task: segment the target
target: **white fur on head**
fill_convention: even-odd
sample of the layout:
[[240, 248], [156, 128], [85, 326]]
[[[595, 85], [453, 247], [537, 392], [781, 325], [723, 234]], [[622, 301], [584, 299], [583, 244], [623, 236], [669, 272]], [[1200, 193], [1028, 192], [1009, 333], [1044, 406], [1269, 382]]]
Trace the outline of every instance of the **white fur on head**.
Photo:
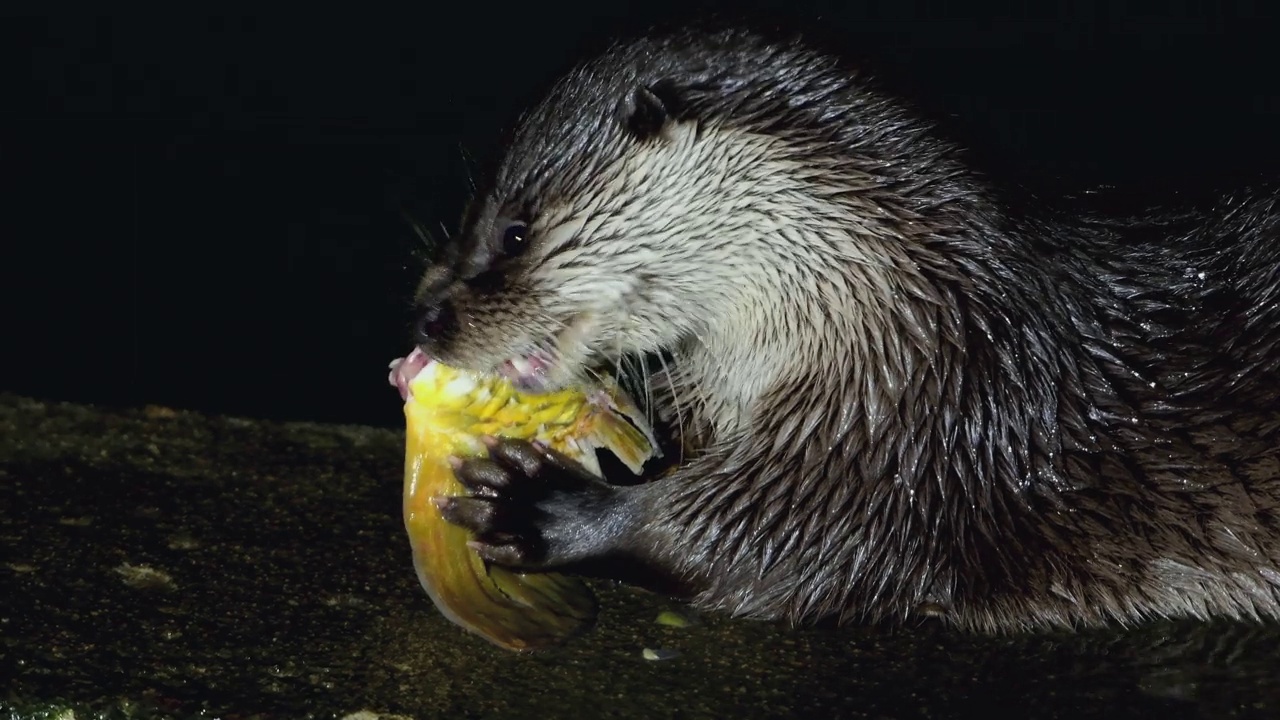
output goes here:
[[819, 172], [797, 156], [798, 147], [786, 139], [724, 126], [683, 122], [671, 125], [658, 140], [633, 144], [574, 195], [552, 198], [533, 227], [544, 240], [524, 277], [544, 304], [541, 311], [567, 322], [576, 318], [582, 330], [571, 347], [559, 346], [559, 358], [566, 364], [586, 362], [595, 354], [632, 354], [666, 349], [675, 351], [683, 403], [701, 408], [717, 435], [732, 434], [746, 423], [758, 399], [784, 376], [825, 368], [847, 378], [854, 366], [897, 361], [900, 352], [884, 353], [884, 322], [899, 311], [894, 299], [923, 280], [902, 248], [900, 235], [882, 226], [887, 218], [874, 204], [847, 197], [835, 204], [829, 196], [836, 191], [848, 196], [870, 181], [832, 168]]

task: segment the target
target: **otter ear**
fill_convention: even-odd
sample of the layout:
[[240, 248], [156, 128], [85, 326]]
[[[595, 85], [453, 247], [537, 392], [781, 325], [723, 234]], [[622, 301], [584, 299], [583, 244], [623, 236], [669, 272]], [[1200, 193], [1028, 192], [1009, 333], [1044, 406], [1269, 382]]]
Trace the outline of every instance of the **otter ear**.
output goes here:
[[632, 94], [624, 120], [624, 126], [637, 140], [646, 140], [658, 135], [672, 122], [682, 118], [686, 104], [679, 89], [673, 81], [665, 80], [636, 88]]

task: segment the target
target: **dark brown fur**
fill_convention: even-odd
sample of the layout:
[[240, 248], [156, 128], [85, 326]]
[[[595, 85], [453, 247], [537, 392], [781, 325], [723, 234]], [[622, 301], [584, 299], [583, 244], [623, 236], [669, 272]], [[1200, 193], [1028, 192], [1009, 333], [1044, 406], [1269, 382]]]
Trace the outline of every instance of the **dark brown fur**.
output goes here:
[[[1055, 211], [1014, 212], [921, 120], [824, 54], [738, 32], [670, 34], [620, 46], [570, 75], [525, 119], [495, 180], [475, 202], [452, 258], [430, 272], [423, 293], [433, 318], [448, 312], [419, 343], [447, 361], [489, 370], [523, 346], [506, 338], [547, 336], [537, 318], [554, 312], [537, 278], [558, 253], [577, 253], [577, 265], [598, 268], [601, 288], [614, 270], [630, 272], [635, 322], [607, 326], [609, 342], [626, 351], [669, 352], [682, 429], [700, 442], [672, 473], [636, 487], [609, 487], [581, 478], [526, 445], [510, 444], [461, 473], [477, 495], [446, 505], [446, 517], [477, 532], [491, 560], [526, 568], [587, 566], [605, 575], [676, 580], [699, 606], [762, 618], [904, 619], [928, 607], [960, 627], [983, 630], [1135, 621], [1152, 616], [1280, 617], [1280, 214], [1271, 188], [1228, 196], [1201, 210], [1131, 219], [1084, 219]], [[693, 126], [695, 142], [722, 142], [730, 155], [745, 136], [775, 138], [770, 157], [814, 172], [786, 186], [856, 222], [843, 232], [804, 219], [772, 239], [734, 240], [734, 216], [702, 215], [702, 232], [640, 230], [657, 191], [612, 171], [630, 154], [653, 153]], [[604, 193], [628, 192], [607, 212], [639, 218], [553, 241], [538, 235], [541, 215]], [[673, 275], [710, 288], [718, 276], [746, 289], [744, 298], [708, 289], [752, 323], [734, 328], [683, 301]], [[757, 376], [740, 361], [711, 369], [727, 373], [724, 383], [706, 382], [712, 343], [732, 359], [772, 345], [793, 346], [796, 361]], [[732, 268], [743, 254], [820, 280], [768, 288]], [[513, 217], [533, 226], [531, 254], [504, 258], [492, 240]], [[738, 415], [723, 408], [761, 376], [769, 381]], [[736, 172], [720, 183], [751, 199], [753, 181]], [[612, 363], [607, 344], [595, 348], [590, 359]], [[835, 251], [871, 261], [836, 262]]]

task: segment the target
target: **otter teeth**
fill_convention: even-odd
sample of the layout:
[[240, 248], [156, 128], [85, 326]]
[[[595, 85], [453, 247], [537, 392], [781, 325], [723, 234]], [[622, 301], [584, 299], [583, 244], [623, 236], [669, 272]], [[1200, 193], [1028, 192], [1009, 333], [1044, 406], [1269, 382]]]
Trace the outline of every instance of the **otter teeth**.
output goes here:
[[529, 377], [533, 372], [533, 367], [530, 362], [523, 358], [514, 358], [510, 360], [511, 367], [519, 377]]

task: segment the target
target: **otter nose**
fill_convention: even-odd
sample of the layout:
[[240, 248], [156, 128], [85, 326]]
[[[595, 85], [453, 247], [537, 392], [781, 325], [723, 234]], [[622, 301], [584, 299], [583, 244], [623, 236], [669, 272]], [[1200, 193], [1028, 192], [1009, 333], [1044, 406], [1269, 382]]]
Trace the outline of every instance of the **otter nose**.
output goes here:
[[416, 328], [416, 341], [421, 344], [437, 341], [452, 333], [457, 328], [457, 316], [453, 304], [447, 300], [442, 300], [426, 307], [420, 316]]

